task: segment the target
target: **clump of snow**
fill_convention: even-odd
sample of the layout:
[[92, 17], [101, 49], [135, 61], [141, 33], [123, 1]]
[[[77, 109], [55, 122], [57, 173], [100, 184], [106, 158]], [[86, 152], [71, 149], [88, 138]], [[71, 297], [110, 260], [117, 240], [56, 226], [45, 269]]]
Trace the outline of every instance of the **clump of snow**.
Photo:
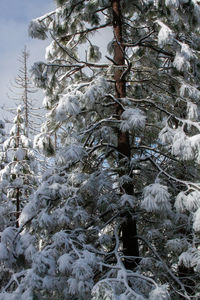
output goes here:
[[45, 88], [47, 84], [47, 69], [46, 65], [42, 62], [35, 62], [31, 69], [31, 77], [36, 87], [43, 88]]
[[199, 232], [200, 232], [200, 208], [198, 208], [198, 209], [195, 213], [194, 215], [193, 226], [194, 231]]
[[184, 43], [178, 42], [179, 43], [181, 47], [180, 51], [177, 51], [173, 62], [174, 67], [179, 71], [188, 71], [190, 68], [190, 62], [189, 62], [194, 56], [192, 52], [192, 51], [188, 45]]
[[196, 121], [198, 118], [198, 109], [196, 104], [192, 102], [188, 101], [187, 104], [187, 116], [189, 120], [191, 120]]
[[170, 300], [170, 297], [168, 292], [168, 288], [169, 288], [167, 284], [159, 286], [155, 286], [157, 287], [151, 291], [149, 295], [149, 299], [154, 300]]
[[167, 7], [171, 7], [178, 8], [179, 6], [179, 0], [165, 0], [165, 3]]
[[31, 219], [36, 213], [36, 209], [34, 205], [34, 201], [33, 203], [29, 202], [28, 202], [23, 209], [20, 215], [19, 220], [19, 224], [22, 225], [26, 223], [27, 221], [31, 220]]
[[109, 84], [107, 80], [103, 77], [101, 76], [97, 78], [96, 79], [96, 80], [91, 82], [89, 86], [87, 88], [85, 93], [83, 93], [82, 97], [82, 101], [85, 102], [88, 108], [92, 108], [95, 109], [95, 105], [99, 100], [102, 101], [102, 99], [108, 90], [109, 88]]
[[16, 151], [15, 154], [15, 156], [18, 161], [22, 161], [24, 158], [26, 154], [26, 153], [23, 149], [19, 147]]
[[179, 260], [178, 264], [180, 265], [184, 265], [187, 268], [191, 268], [193, 265], [193, 258], [192, 253], [189, 252], [191, 251], [186, 251], [188, 252], [184, 252], [179, 256]]
[[170, 199], [170, 195], [166, 186], [162, 185], [159, 183], [154, 183], [144, 188], [143, 195], [143, 199], [140, 206], [148, 212], [154, 212], [158, 211], [162, 212], [166, 212], [170, 210], [171, 210], [171, 205], [169, 201]]
[[1, 234], [1, 242], [7, 245], [11, 245], [16, 235], [16, 233], [17, 229], [14, 227], [7, 227]]
[[200, 163], [200, 134], [197, 134], [189, 138], [191, 145], [192, 148], [195, 153], [195, 156], [197, 163]]
[[66, 253], [59, 257], [59, 258], [57, 262], [58, 262], [58, 267], [60, 272], [63, 273], [67, 273], [72, 271], [72, 268], [74, 260], [72, 256], [70, 254]]
[[138, 128], [140, 129], [145, 127], [146, 117], [144, 114], [144, 112], [137, 108], [135, 109], [131, 108], [127, 108], [122, 114], [122, 120], [120, 125], [120, 129], [124, 132]]
[[172, 143], [175, 133], [175, 130], [171, 128], [167, 125], [160, 131], [159, 135], [159, 139], [161, 143], [161, 144], [166, 145], [168, 145]]
[[200, 100], [200, 91], [194, 86], [188, 85], [190, 84], [182, 83], [180, 89], [180, 96], [183, 97], [188, 97], [196, 101]]
[[177, 253], [181, 253], [182, 252], [188, 248], [188, 244], [189, 244], [186, 239], [182, 239], [176, 238], [174, 239], [168, 240], [166, 244], [166, 248], [170, 251], [171, 251], [177, 254]]
[[175, 207], [178, 212], [183, 212], [186, 210], [191, 211], [189, 212], [194, 212], [199, 209], [200, 205], [200, 192], [198, 191], [192, 191], [187, 195], [183, 192], [181, 192], [177, 195], [175, 203]]
[[7, 249], [4, 243], [0, 243], [0, 261], [6, 260], [9, 259], [9, 254]]
[[175, 204], [174, 205], [177, 211], [182, 213], [183, 212], [185, 211], [185, 203], [187, 200], [187, 196], [184, 192], [180, 192], [177, 196], [175, 202]]
[[169, 27], [159, 20], [156, 21], [156, 23], [162, 28], [159, 30], [158, 37], [158, 45], [162, 47], [163, 46], [167, 44], [170, 44], [173, 40], [174, 35], [172, 31]]
[[127, 205], [127, 204], [131, 207], [133, 208], [134, 207], [136, 202], [136, 198], [134, 196], [126, 194], [123, 194], [120, 198], [120, 206], [123, 207]]
[[52, 218], [51, 215], [47, 214], [47, 213], [43, 211], [39, 214], [38, 218], [38, 222], [40, 227], [43, 228], [51, 228], [51, 227], [54, 223]]
[[72, 94], [65, 94], [67, 95], [63, 95], [59, 101], [59, 103], [56, 109], [56, 120], [59, 121], [63, 121], [67, 119], [69, 115], [70, 116], [75, 116], [80, 113], [80, 111], [79, 100], [77, 96]]
[[179, 71], [188, 71], [190, 69], [190, 65], [189, 61], [185, 59], [184, 55], [180, 52], [177, 51], [173, 62], [173, 66]]
[[43, 22], [42, 22], [38, 19], [33, 19], [30, 23], [28, 31], [30, 37], [35, 38], [42, 39], [40, 40], [45, 40], [47, 37], [46, 31], [47, 31], [46, 27], [44, 26]]
[[25, 136], [21, 134], [20, 137], [20, 138], [22, 142], [23, 147], [28, 148], [32, 147], [32, 141]]
[[54, 242], [57, 247], [61, 247], [64, 246], [67, 252], [69, 249], [69, 238], [68, 234], [63, 231], [58, 231], [60, 232], [55, 233], [52, 238]]
[[68, 165], [72, 163], [77, 161], [81, 161], [83, 158], [87, 156], [87, 152], [84, 149], [84, 148], [79, 145], [74, 144], [74, 145], [69, 146], [64, 149], [60, 151], [56, 157], [56, 160], [59, 165], [68, 164]]
[[195, 212], [200, 206], [200, 192], [198, 191], [192, 191], [192, 192], [188, 194], [187, 198], [185, 200], [184, 204], [187, 210], [191, 212]]
[[40, 151], [47, 156], [51, 156], [53, 155], [55, 151], [53, 143], [51, 137], [48, 133], [41, 133], [37, 135], [36, 135], [34, 139], [34, 147]]
[[171, 149], [172, 154], [184, 160], [190, 160], [194, 158], [194, 152], [191, 143], [190, 139], [186, 136], [185, 132], [184, 132], [182, 127], [179, 127], [176, 131], [175, 135], [174, 136], [172, 146], [172, 151]]
[[181, 53], [185, 58], [189, 60], [189, 59], [193, 58], [194, 55], [193, 55], [192, 51], [188, 45], [184, 43], [181, 43], [179, 42], [181, 46]]
[[58, 53], [56, 53], [56, 43], [57, 42], [53, 41], [49, 44], [50, 45], [46, 47], [45, 58], [48, 62], [49, 61], [55, 57]]

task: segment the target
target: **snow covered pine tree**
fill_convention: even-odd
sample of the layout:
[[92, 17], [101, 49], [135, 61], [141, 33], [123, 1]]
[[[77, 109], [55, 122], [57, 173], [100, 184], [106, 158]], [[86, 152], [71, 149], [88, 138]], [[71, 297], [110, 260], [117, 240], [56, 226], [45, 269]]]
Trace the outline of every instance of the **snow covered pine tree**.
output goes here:
[[[199, 275], [200, 269], [199, 243], [200, 221], [199, 147], [200, 143], [199, 105], [200, 96], [199, 85], [199, 39], [200, 9], [196, 0], [139, 1], [117, 0], [57, 0], [57, 9], [32, 21], [28, 33], [33, 37], [44, 39], [50, 34], [53, 40], [46, 53], [47, 63], [37, 62], [32, 69], [35, 84], [46, 92], [44, 103], [49, 112], [41, 133], [36, 140], [36, 144], [47, 152], [50, 136], [57, 130], [62, 131], [62, 148], [57, 155], [55, 169], [45, 174], [41, 185], [30, 202], [25, 207], [20, 218], [21, 226], [17, 236], [18, 242], [28, 240], [23, 249], [30, 266], [12, 276], [0, 295], [0, 299], [127, 299], [148, 300], [181, 299], [200, 299]], [[107, 28], [112, 28], [113, 38], [108, 44], [107, 63], [101, 62], [102, 50], [97, 41], [99, 31], [110, 34]], [[87, 56], [83, 59], [83, 49], [87, 49]], [[27, 251], [27, 245], [31, 247], [32, 251]]]
[[13, 215], [12, 219], [16, 221], [16, 227], [19, 227], [19, 222], [18, 220], [22, 209], [35, 189], [38, 182], [37, 175], [37, 163], [35, 159], [34, 152], [32, 148], [32, 141], [26, 136], [26, 132], [27, 128], [26, 123], [23, 118], [23, 108], [19, 105], [17, 109], [17, 114], [13, 121], [13, 127], [11, 128], [9, 137], [5, 140], [4, 145], [4, 150], [9, 161], [1, 171], [0, 174], [1, 182], [4, 183], [4, 189], [6, 188], [7, 192], [7, 196], [10, 201], [14, 203], [15, 207], [13, 214], [15, 210], [15, 218]]
[[29, 246], [26, 240], [20, 237], [19, 243], [17, 238], [20, 212], [29, 199], [31, 201], [30, 197], [36, 187], [38, 182], [36, 177], [37, 171], [37, 163], [35, 159], [33, 150], [31, 146], [31, 142], [25, 135], [25, 130], [26, 126], [22, 114], [22, 108], [18, 107], [16, 116], [13, 122], [13, 126], [10, 131], [10, 134], [4, 142], [2, 154], [5, 162], [0, 172], [1, 199], [0, 208], [1, 215], [0, 232], [1, 241], [0, 244], [0, 262], [1, 260], [0, 269], [0, 287], [7, 283], [11, 275], [17, 271], [21, 271], [25, 264], [24, 257], [24, 245]]

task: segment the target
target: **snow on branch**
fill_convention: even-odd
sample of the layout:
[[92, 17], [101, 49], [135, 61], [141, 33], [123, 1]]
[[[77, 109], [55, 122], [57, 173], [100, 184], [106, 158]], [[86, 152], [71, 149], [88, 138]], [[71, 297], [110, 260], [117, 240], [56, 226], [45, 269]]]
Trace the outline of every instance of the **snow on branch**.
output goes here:
[[164, 45], [172, 43], [174, 36], [174, 35], [171, 29], [161, 21], [159, 20], [156, 21], [156, 23], [162, 28], [159, 30], [158, 37], [158, 45], [160, 46], [164, 46]]

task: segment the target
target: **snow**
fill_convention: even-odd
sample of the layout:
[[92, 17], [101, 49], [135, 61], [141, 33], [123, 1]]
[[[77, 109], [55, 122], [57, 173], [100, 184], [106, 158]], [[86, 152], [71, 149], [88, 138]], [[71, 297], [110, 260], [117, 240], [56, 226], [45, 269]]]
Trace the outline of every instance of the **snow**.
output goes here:
[[174, 136], [175, 134], [175, 130], [171, 128], [167, 125], [160, 131], [158, 138], [159, 136], [159, 139], [162, 145], [170, 145], [173, 141]]
[[44, 227], [51, 228], [51, 227], [53, 224], [54, 223], [52, 217], [48, 214], [44, 212], [41, 212], [38, 217], [38, 222], [41, 228]]
[[99, 102], [97, 101], [102, 101], [102, 99], [106, 93], [109, 89], [109, 85], [110, 86], [108, 82], [103, 76], [98, 76], [94, 81], [93, 80], [87, 88], [85, 92], [82, 96], [82, 100], [87, 106], [89, 108], [95, 109], [95, 104]]
[[185, 211], [185, 203], [187, 200], [187, 196], [184, 192], [180, 192], [177, 196], [175, 202], [175, 204], [174, 205], [177, 211], [182, 213], [183, 212]]
[[168, 292], [168, 288], [169, 288], [167, 284], [160, 286], [158, 286], [150, 292], [149, 296], [149, 300], [170, 300], [170, 297]]
[[[35, 146], [45, 154], [52, 157], [41, 164], [40, 170], [41, 174], [39, 188], [31, 182], [24, 182], [18, 175], [23, 175], [23, 179], [31, 176], [26, 171], [32, 167], [29, 160], [22, 164], [19, 160], [25, 160], [26, 153], [32, 161], [31, 145], [30, 141], [20, 134], [20, 145], [17, 149], [16, 156], [18, 161], [7, 165], [1, 173], [1, 178], [7, 180], [7, 176], [14, 175], [7, 191], [9, 195], [13, 195], [13, 186], [29, 187], [36, 192], [29, 197], [24, 188], [21, 195], [27, 201], [20, 215], [20, 228], [4, 231], [4, 222], [0, 222], [2, 228], [0, 250], [2, 257], [1, 272], [4, 267], [3, 259], [10, 263], [9, 270], [15, 277], [15, 283], [11, 284], [7, 290], [17, 299], [31, 299], [35, 297], [47, 299], [51, 296], [56, 299], [95, 299], [124, 300], [135, 299], [164, 300], [179, 296], [184, 280], [179, 285], [177, 280], [173, 290], [163, 281], [163, 273], [168, 273], [164, 280], [171, 284], [173, 280], [173, 273], [177, 271], [178, 263], [194, 267], [194, 273], [200, 269], [199, 257], [187, 249], [191, 247], [198, 248], [198, 232], [200, 232], [200, 192], [195, 188], [199, 186], [198, 164], [200, 160], [199, 107], [200, 93], [198, 83], [199, 73], [198, 62], [198, 28], [192, 27], [196, 12], [184, 13], [183, 0], [150, 0], [140, 1], [138, 9], [132, 1], [124, 0], [121, 12], [127, 23], [122, 40], [129, 44], [129, 49], [124, 53], [125, 63], [121, 66], [118, 61], [111, 64], [111, 59], [118, 60], [116, 35], [110, 38], [111, 58], [104, 62], [110, 64], [109, 68], [98, 65], [88, 67], [90, 61], [97, 61], [101, 58], [100, 49], [93, 45], [96, 35], [91, 40], [92, 33], [79, 35], [78, 31], [83, 31], [87, 25], [96, 27], [98, 22], [92, 12], [97, 9], [102, 16], [99, 25], [103, 25], [103, 14], [110, 23], [111, 9], [99, 10], [99, 6], [110, 5], [110, 0], [92, 1], [57, 0], [58, 10], [42, 18], [33, 20], [29, 28], [29, 33], [32, 37], [47, 38], [47, 30], [54, 40], [46, 50], [46, 61], [35, 64], [33, 68], [33, 79], [37, 86], [45, 90], [44, 104], [48, 110], [45, 123], [41, 128], [41, 132], [35, 139]], [[136, 221], [139, 235], [139, 261], [136, 269], [126, 268], [126, 248], [123, 242], [124, 232], [120, 229], [128, 216]], [[121, 132], [128, 132], [131, 151], [130, 157], [122, 157], [117, 150]], [[125, 76], [126, 94], [125, 98], [118, 98], [116, 79], [117, 75]], [[15, 226], [15, 206], [5, 206], [7, 219], [12, 218]], [[6, 148], [16, 147], [15, 139], [17, 128], [16, 124], [12, 131], [13, 136], [5, 144]], [[78, 43], [86, 42], [80, 52]], [[24, 271], [20, 278], [16, 273], [19, 269]], [[6, 294], [3, 299], [12, 299], [12, 295]], [[5, 189], [6, 185], [2, 181], [0, 188]], [[59, 47], [59, 43], [66, 47], [64, 51]], [[198, 286], [196, 274], [192, 278]], [[104, 51], [105, 44], [98, 41]], [[4, 201], [0, 210], [4, 212]], [[45, 173], [42, 169], [50, 167]], [[103, 33], [108, 29], [100, 28]], [[140, 12], [145, 11], [145, 18]], [[131, 44], [138, 46], [131, 49]], [[198, 2], [191, 0], [196, 6]]]
[[143, 111], [137, 108], [136, 109], [130, 108], [126, 109], [125, 110], [122, 114], [121, 119], [122, 117], [122, 121], [120, 125], [120, 129], [124, 132], [138, 128], [140, 129], [145, 127], [146, 120], [146, 116], [145, 116]]
[[172, 7], [177, 8], [179, 7], [179, 0], [165, 0], [165, 3], [167, 7], [169, 7], [174, 8]]
[[189, 244], [186, 239], [175, 238], [175, 239], [168, 240], [166, 244], [166, 248], [170, 251], [174, 252], [175, 254], [179, 254], [184, 251], [188, 249]]
[[198, 191], [192, 191], [192, 192], [188, 194], [187, 198], [185, 200], [184, 204], [187, 210], [191, 212], [195, 212], [200, 206], [200, 192]]
[[173, 62], [173, 66], [179, 71], [188, 71], [190, 69], [190, 65], [189, 61], [187, 61], [182, 53], [178, 52], [177, 51]]
[[56, 160], [59, 165], [68, 164], [78, 161], [80, 161], [85, 157], [87, 156], [87, 152], [85, 150], [82, 146], [75, 144], [73, 144], [61, 150], [57, 155]]
[[148, 196], [147, 194], [143, 200], [142, 200], [141, 204], [141, 208], [142, 208], [148, 212], [153, 212], [158, 211], [158, 206], [156, 202], [155, 201], [154, 197], [150, 194]]
[[24, 224], [25, 223], [29, 220], [35, 215], [36, 211], [36, 209], [33, 203], [29, 202], [30, 203], [26, 204], [22, 211], [20, 215], [19, 220], [20, 225]]
[[67, 282], [68, 286], [69, 286], [67, 292], [71, 294], [72, 295], [76, 294], [79, 289], [78, 284], [78, 280], [74, 278], [69, 278]]
[[14, 294], [3, 292], [1, 293], [0, 294], [0, 300], [16, 300], [17, 299], [16, 296], [15, 292]]
[[200, 206], [195, 213], [194, 216], [193, 224], [193, 228], [195, 232], [200, 232]]
[[184, 43], [180, 43], [179, 41], [179, 43], [181, 46], [181, 53], [186, 59], [190, 60], [194, 56], [190, 47], [188, 47], [190, 46]]
[[188, 101], [187, 102], [187, 116], [189, 120], [197, 121], [198, 119], [198, 108], [196, 104], [192, 102]]
[[58, 231], [60, 232], [55, 233], [52, 238], [56, 246], [60, 247], [64, 246], [67, 252], [69, 249], [69, 238], [68, 234], [63, 231]]
[[120, 198], [119, 203], [121, 207], [123, 207], [127, 205], [127, 204], [131, 207], [133, 208], [136, 204], [136, 198], [134, 196], [126, 194], [123, 194]]
[[182, 83], [180, 89], [180, 96], [185, 98], [188, 97], [195, 101], [195, 102], [199, 100], [200, 100], [200, 92], [197, 88], [197, 87], [191, 85], [186, 83]]
[[143, 199], [140, 206], [148, 212], [153, 212], [158, 211], [166, 213], [171, 210], [171, 205], [169, 201], [170, 199], [170, 195], [166, 186], [162, 185], [158, 183], [155, 183], [145, 187], [143, 193]]
[[172, 154], [179, 157], [184, 160], [190, 160], [194, 158], [194, 150], [192, 147], [191, 141], [186, 135], [182, 127], [180, 127], [176, 129], [176, 132], [174, 136], [172, 146], [172, 151], [171, 149]]
[[63, 121], [67, 120], [68, 116], [75, 116], [79, 114], [80, 112], [79, 99], [76, 95], [70, 94], [65, 94], [67, 95], [63, 95], [59, 101], [59, 103], [56, 109], [56, 120], [59, 121]]
[[53, 41], [49, 44], [50, 45], [46, 47], [45, 58], [48, 62], [49, 59], [49, 61], [54, 57], [55, 53], [56, 45], [55, 41]]
[[1, 234], [1, 242], [5, 244], [6, 245], [12, 245], [12, 243], [16, 235], [16, 231], [18, 230], [14, 227], [7, 227]]
[[93, 273], [92, 269], [85, 259], [79, 258], [73, 264], [72, 271], [72, 275], [78, 280], [87, 280], [85, 279], [90, 278]]
[[23, 294], [22, 293], [21, 300], [32, 300], [34, 296], [33, 293], [32, 288], [27, 289]]
[[0, 243], [0, 261], [9, 259], [9, 256], [8, 251], [4, 243]]
[[74, 260], [72, 256], [70, 254], [66, 253], [59, 257], [59, 258], [57, 262], [58, 262], [58, 267], [60, 272], [63, 273], [69, 272], [71, 273]]
[[162, 47], [163, 46], [167, 44], [168, 44], [172, 43], [174, 35], [171, 29], [161, 21], [159, 20], [156, 21], [156, 23], [162, 28], [159, 30], [158, 37], [158, 45]]
[[34, 144], [33, 146], [47, 156], [52, 156], [54, 153], [55, 149], [53, 144], [51, 135], [47, 134], [49, 133], [44, 133], [42, 132], [34, 137]]
[[25, 136], [26, 135], [21, 134], [20, 137], [22, 144], [24, 148], [32, 148], [32, 141]]
[[35, 19], [31, 21], [29, 27], [28, 32], [30, 37], [35, 38], [42, 39], [40, 40], [45, 40], [47, 38], [46, 29], [43, 23], [38, 19]]
[[19, 147], [16, 151], [15, 154], [16, 159], [19, 161], [23, 160], [26, 154], [26, 153], [23, 149]]
[[190, 252], [183, 252], [179, 257], [178, 265], [179, 263], [179, 265], [183, 264], [186, 268], [191, 268], [192, 266], [193, 257], [192, 256]]
[[46, 65], [42, 62], [36, 62], [38, 63], [34, 63], [31, 69], [31, 77], [36, 87], [43, 88], [45, 88], [47, 84], [47, 70]]

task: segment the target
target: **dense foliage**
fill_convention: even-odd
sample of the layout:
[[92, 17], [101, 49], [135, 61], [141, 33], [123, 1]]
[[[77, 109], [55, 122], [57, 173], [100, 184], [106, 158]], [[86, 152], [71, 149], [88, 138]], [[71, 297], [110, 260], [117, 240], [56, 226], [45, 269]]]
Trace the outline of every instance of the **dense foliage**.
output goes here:
[[[9, 274], [8, 283], [2, 285], [1, 299], [134, 299], [162, 300], [167, 299], [198, 299], [200, 292], [199, 280], [200, 276], [199, 240], [200, 222], [199, 146], [200, 142], [199, 105], [200, 96], [199, 81], [200, 8], [195, 0], [174, 1], [170, 0], [163, 1], [93, 0], [56, 0], [56, 10], [30, 22], [29, 35], [39, 39], [53, 38], [46, 52], [46, 62], [35, 63], [32, 69], [32, 75], [35, 85], [45, 91], [44, 105], [47, 110], [46, 120], [35, 140], [35, 146], [49, 156], [55, 154], [55, 167], [43, 174], [42, 182], [20, 215], [20, 228], [9, 227], [1, 233], [0, 254], [2, 266], [8, 265], [11, 271], [17, 264], [18, 270]], [[108, 41], [106, 56], [97, 32], [102, 32]], [[56, 135], [59, 141], [59, 149], [55, 150], [53, 139]]]

